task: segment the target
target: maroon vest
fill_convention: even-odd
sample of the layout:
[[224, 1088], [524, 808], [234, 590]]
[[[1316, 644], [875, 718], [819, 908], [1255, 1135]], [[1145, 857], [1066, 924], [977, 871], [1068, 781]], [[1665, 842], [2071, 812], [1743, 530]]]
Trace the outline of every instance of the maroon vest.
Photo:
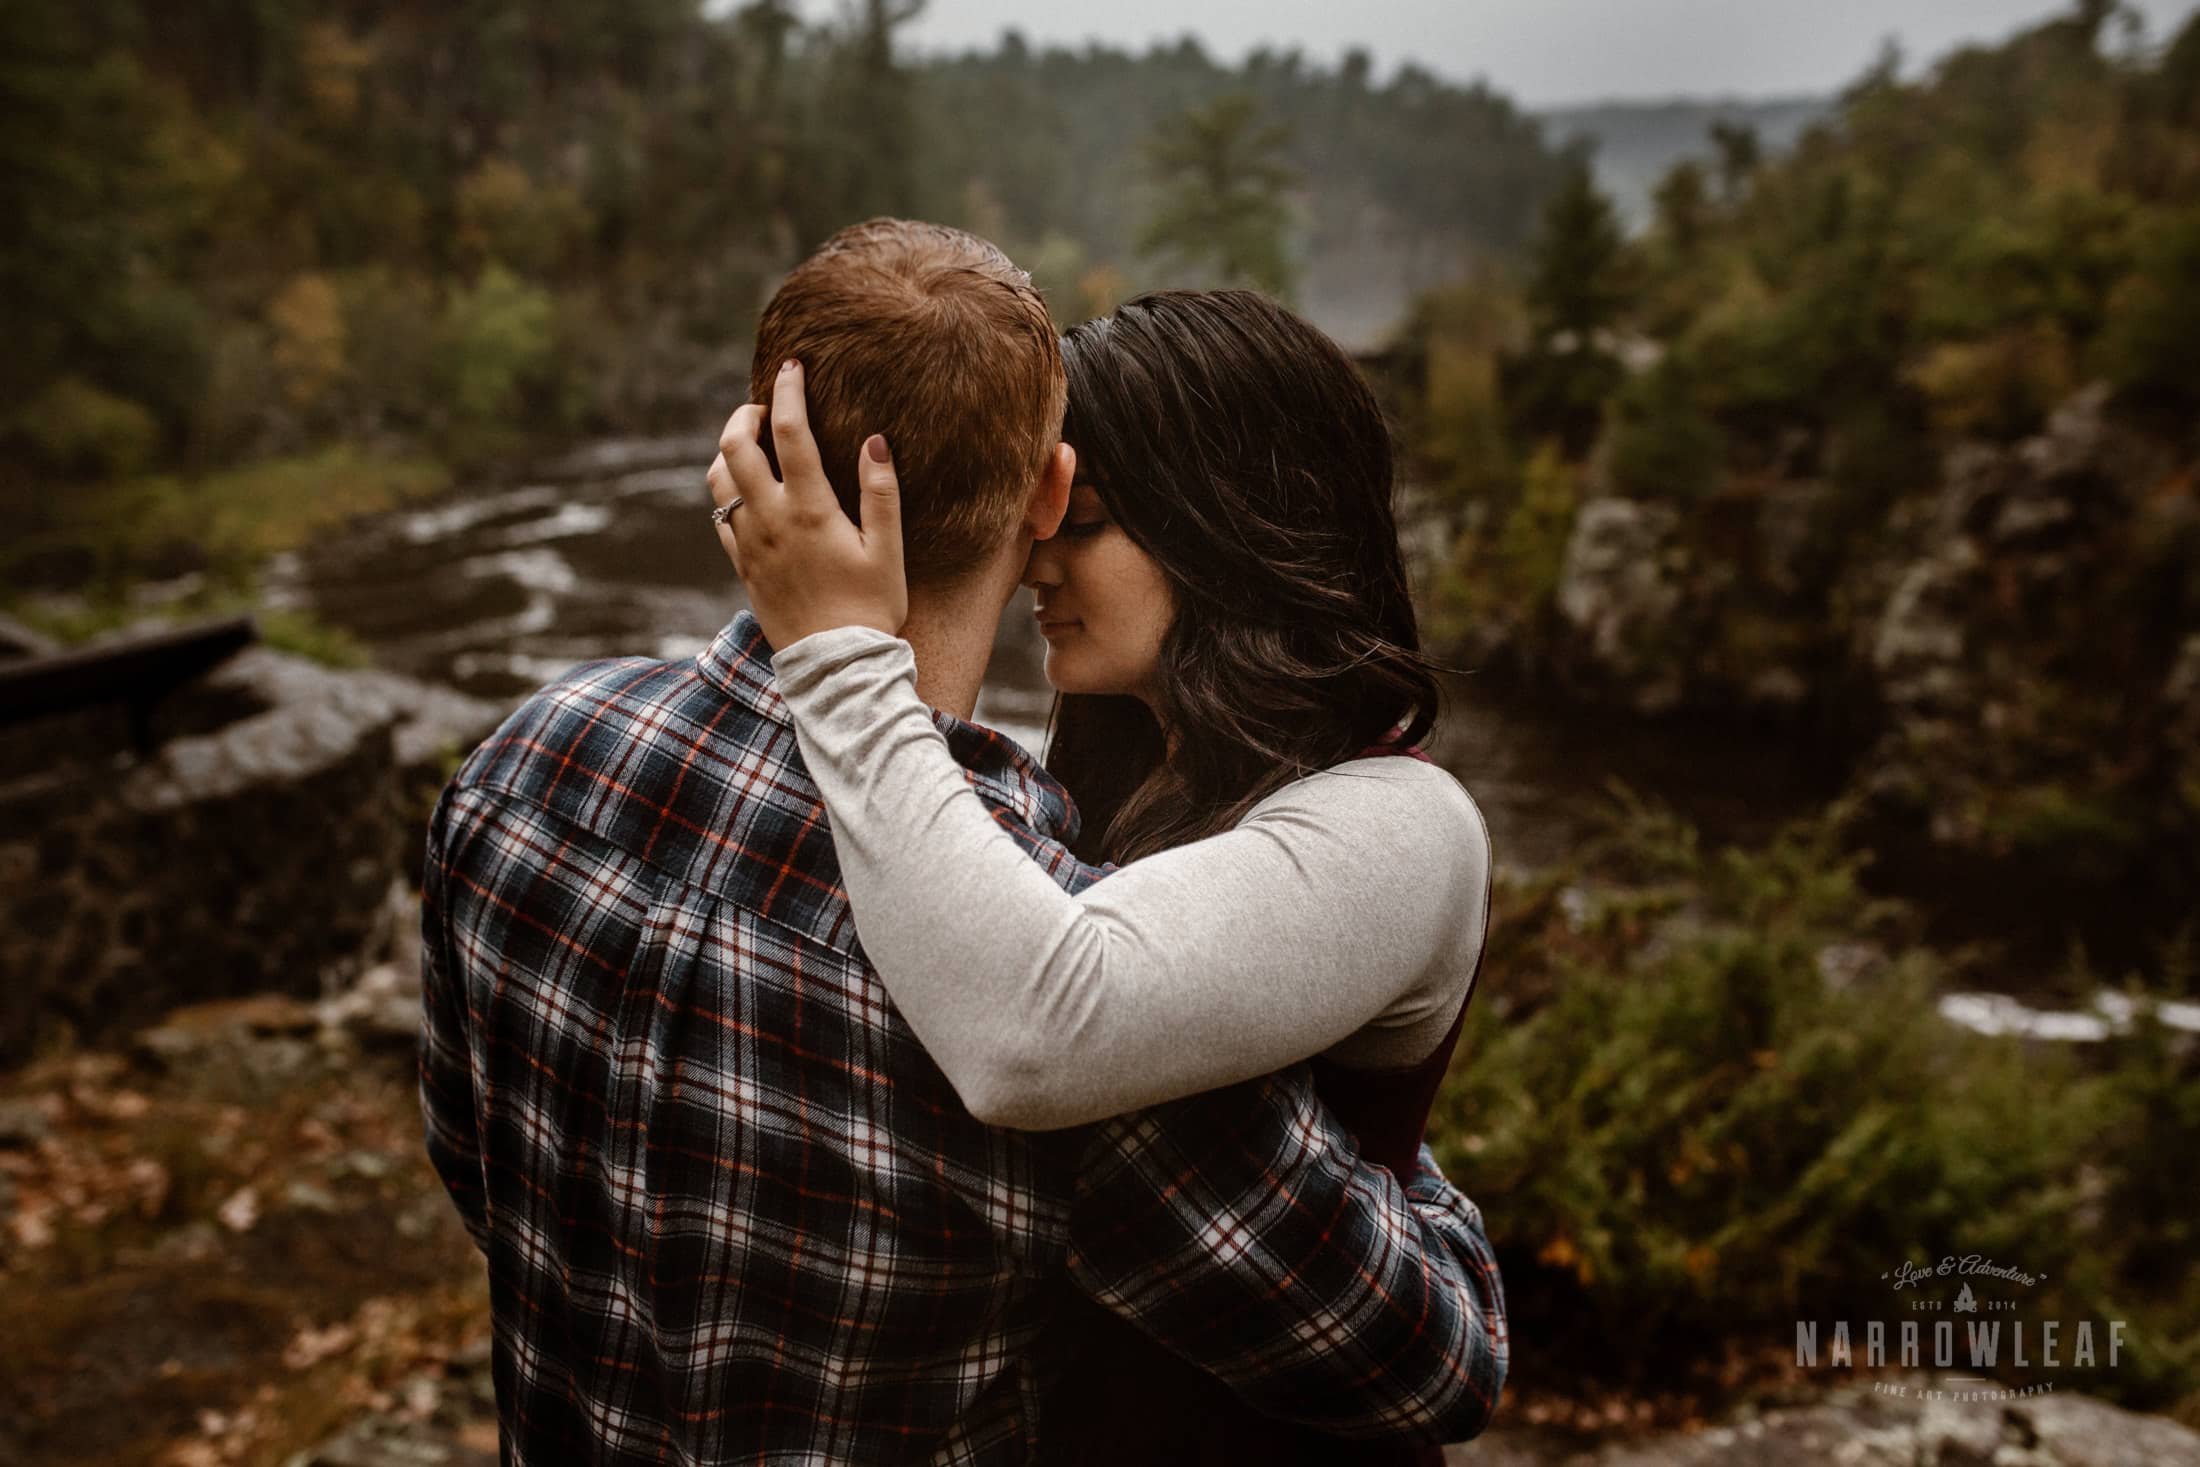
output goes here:
[[[1326, 1467], [1341, 1462], [1386, 1467], [1442, 1467], [1442, 1448], [1349, 1441], [1260, 1415], [1207, 1374], [1167, 1353], [1119, 1317], [1081, 1294], [1071, 1296], [1049, 1331], [1068, 1363], [1059, 1386], [1049, 1394], [1042, 1416], [1040, 1462], [1047, 1467], [1119, 1467], [1127, 1462], [1164, 1467], [1215, 1467], [1246, 1462], [1268, 1467]], [[1357, 1137], [1362, 1155], [1405, 1181], [1414, 1176], [1429, 1111], [1452, 1057], [1479, 974], [1479, 953], [1467, 997], [1444, 1039], [1418, 1064], [1399, 1070], [1358, 1070], [1318, 1056], [1310, 1062], [1317, 1091], [1327, 1108]], [[1419, 750], [1383, 745], [1365, 752], [1426, 758]], [[1483, 896], [1485, 934], [1491, 892], [1487, 876]]]

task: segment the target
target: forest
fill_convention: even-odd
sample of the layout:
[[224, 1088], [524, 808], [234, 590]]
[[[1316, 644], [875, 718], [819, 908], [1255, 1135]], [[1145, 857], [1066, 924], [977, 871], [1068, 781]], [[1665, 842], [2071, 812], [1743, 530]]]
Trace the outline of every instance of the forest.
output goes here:
[[1484, 1059], [1452, 1076], [1453, 1160], [1502, 1185], [1519, 1227], [1505, 1278], [1538, 1326], [1536, 1348], [1654, 1378], [1676, 1342], [1770, 1338], [1805, 1300], [1847, 1300], [1915, 1240], [1961, 1233], [1997, 1255], [2041, 1259], [2070, 1318], [2093, 1311], [2147, 1320], [2146, 1364], [2092, 1387], [2196, 1417], [2200, 1337], [2192, 1212], [2162, 1181], [2200, 1142], [2200, 1076], [2191, 1035], [2153, 1023], [2093, 1050], [1959, 1038], [1916, 1022], [1938, 992], [2035, 983], [2068, 1004], [2192, 997], [2200, 866], [2200, 62], [2200, 18], [2140, 46], [2116, 6], [2088, 0], [1997, 45], [1964, 48], [1907, 77], [1890, 54], [1778, 157], [1733, 127], [1657, 183], [1650, 227], [1633, 237], [1580, 165], [1549, 203], [1523, 261], [1426, 294], [1391, 358], [1426, 491], [1453, 538], [1426, 605], [1437, 638], [1467, 668], [1503, 668], [1585, 703], [1640, 715], [1741, 720], [1801, 758], [1829, 746], [1845, 780], [1840, 798], [1763, 851], [1711, 850], [1668, 814], [1636, 806], [1614, 848], [1581, 859], [1610, 882], [1584, 903], [1576, 871], [1516, 891], [1502, 957], [1512, 993], [1468, 1026]]
[[[1485, 971], [1430, 1138], [1490, 1222], [1516, 1327], [1508, 1425], [1692, 1427], [1740, 1400], [1824, 1392], [1791, 1364], [1794, 1319], [1883, 1305], [1882, 1270], [1961, 1245], [2039, 1271], [2038, 1312], [2130, 1323], [2122, 1367], [2061, 1373], [2067, 1388], [2200, 1427], [2200, 1276], [2187, 1166], [2200, 1149], [2200, 1043], [2165, 1013], [2200, 1005], [2200, 15], [2153, 36], [2112, 0], [2073, 0], [2039, 25], [1933, 58], [1884, 57], [1834, 98], [1736, 108], [1617, 104], [1538, 119], [1493, 86], [1274, 49], [1224, 61], [1189, 39], [1140, 51], [1031, 44], [921, 58], [906, 43], [922, 0], [857, 0], [814, 22], [783, 1], [14, 0], [0, 9], [0, 318], [0, 608], [64, 643], [144, 619], [148, 583], [171, 615], [251, 608], [268, 643], [339, 665], [369, 656], [338, 628], [257, 600], [270, 557], [446, 497], [484, 520], [466, 554], [507, 566], [560, 499], [607, 487], [529, 470], [577, 443], [711, 431], [745, 391], [753, 320], [779, 274], [837, 226], [880, 212], [937, 218], [988, 234], [1031, 270], [1065, 326], [1157, 285], [1246, 282], [1294, 302], [1348, 340], [1392, 413], [1425, 640], [1459, 702], [1547, 699], [1612, 745], [1707, 729], [1834, 772], [1837, 791], [1762, 843], [1719, 845], [1659, 802], [1616, 789], [1606, 833], [1500, 880]], [[246, 1441], [222, 1461], [282, 1461], [427, 1369], [457, 1413], [462, 1343], [483, 1314], [475, 1259], [420, 1159], [407, 1026], [375, 1061], [301, 1058], [317, 1020], [252, 1009], [231, 1005], [224, 1041], [307, 1069], [161, 1068], [67, 1041], [0, 1088], [29, 1144], [0, 1140], [0, 1217], [17, 1198], [0, 1299], [47, 1326], [0, 1348], [0, 1416], [62, 1442], [113, 1378], [158, 1408], [105, 1429]], [[267, 1339], [180, 1378], [110, 1295], [154, 1278]], [[1949, 999], [1988, 993], [2089, 1021], [2084, 1044], [1947, 1019]], [[518, 587], [482, 577], [480, 625], [582, 604], [610, 581]], [[248, 1298], [160, 1239], [193, 1229], [262, 1266]], [[605, 493], [565, 546], [615, 541], [652, 507]], [[70, 1354], [79, 1338], [119, 1339], [145, 1358], [98, 1375]], [[379, 564], [463, 582], [423, 538]], [[1477, 792], [1504, 779], [1468, 751], [1436, 751]], [[1617, 182], [1579, 137], [1626, 126]], [[1716, 753], [1690, 754], [1687, 784], [1727, 782]], [[255, 1426], [237, 1409], [285, 1368]], [[387, 1223], [365, 1263], [337, 1246]]]
[[1363, 53], [1325, 70], [1290, 52], [1224, 66], [1190, 41], [1148, 52], [1035, 50], [1010, 33], [994, 52], [913, 65], [896, 40], [917, 6], [873, 0], [832, 25], [808, 25], [775, 0], [708, 15], [692, 0], [360, 5], [264, 0], [182, 7], [123, 0], [24, 0], [5, 16], [5, 209], [16, 222], [0, 257], [0, 298], [17, 346], [0, 368], [0, 463], [34, 514], [55, 487], [220, 468], [347, 442], [475, 465], [552, 436], [661, 427], [740, 379], [749, 328], [773, 279], [838, 225], [882, 212], [935, 218], [984, 231], [1030, 264], [1070, 320], [1153, 283], [1200, 278], [1205, 240], [1178, 259], [1141, 236], [1168, 184], [1147, 157], [1156, 129], [1222, 102], [1219, 167], [1266, 169], [1263, 197], [1287, 210], [1288, 240], [1260, 281], [1309, 296], [1347, 296], [1373, 278], [1386, 301], [1520, 246], [1563, 171], [1536, 126], [1501, 97], [1408, 67], [1378, 85]]

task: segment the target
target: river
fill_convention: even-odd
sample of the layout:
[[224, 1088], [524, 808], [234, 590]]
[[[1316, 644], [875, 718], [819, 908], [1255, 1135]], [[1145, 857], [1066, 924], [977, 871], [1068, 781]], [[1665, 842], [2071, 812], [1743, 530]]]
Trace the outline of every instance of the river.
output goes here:
[[[706, 518], [710, 502], [702, 477], [715, 446], [704, 438], [612, 440], [589, 445], [507, 483], [460, 488], [436, 504], [370, 517], [270, 566], [265, 584], [270, 605], [303, 609], [353, 634], [391, 669], [511, 704], [581, 660], [616, 655], [685, 658], [700, 650], [746, 602]], [[1495, 680], [1461, 672], [1446, 679], [1444, 714], [1430, 752], [1470, 790], [1486, 816], [1501, 871], [1516, 872], [1560, 861], [1593, 830], [1614, 778], [1696, 823], [1707, 844], [1760, 841], [1786, 819], [1819, 807], [1838, 789], [1842, 772], [1782, 741], [1728, 726], [1631, 719], [1538, 699]], [[1050, 702], [1027, 592], [1006, 607], [976, 717], [1038, 750]], [[2100, 1015], [2030, 1017], [2000, 996], [1954, 995], [1942, 1011], [1974, 1028], [2018, 1027], [2057, 1037], [2088, 1037]]]
[[[701, 474], [715, 448], [705, 440], [644, 439], [591, 444], [507, 485], [460, 489], [436, 504], [367, 518], [270, 568], [266, 592], [272, 605], [302, 608], [354, 635], [390, 668], [511, 704], [581, 660], [614, 655], [691, 657], [747, 602], [705, 518], [710, 502]], [[1715, 840], [1751, 839], [1829, 796], [1833, 787], [1774, 746], [1737, 733], [1707, 748], [1705, 732], [1656, 723], [1625, 723], [1545, 704], [1464, 673], [1447, 678], [1445, 714], [1432, 752], [1468, 786], [1483, 809], [1502, 865], [1537, 867], [1562, 858], [1589, 830], [1609, 776], [1670, 801]], [[1005, 610], [977, 717], [1038, 750], [1050, 705], [1028, 593], [1019, 591]]]

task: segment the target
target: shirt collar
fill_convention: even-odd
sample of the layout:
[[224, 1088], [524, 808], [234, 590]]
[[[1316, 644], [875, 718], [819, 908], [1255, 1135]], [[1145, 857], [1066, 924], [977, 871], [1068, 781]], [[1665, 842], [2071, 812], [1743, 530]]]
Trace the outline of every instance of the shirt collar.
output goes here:
[[[1075, 840], [1080, 826], [1078, 813], [1067, 792], [1026, 750], [1000, 733], [931, 708], [931, 718], [946, 739], [951, 754], [979, 788], [1007, 806], [1022, 824], [1042, 837], [1066, 844]], [[772, 679], [772, 651], [752, 611], [740, 611], [695, 659], [700, 676], [729, 697], [774, 721], [791, 726], [791, 717]]]

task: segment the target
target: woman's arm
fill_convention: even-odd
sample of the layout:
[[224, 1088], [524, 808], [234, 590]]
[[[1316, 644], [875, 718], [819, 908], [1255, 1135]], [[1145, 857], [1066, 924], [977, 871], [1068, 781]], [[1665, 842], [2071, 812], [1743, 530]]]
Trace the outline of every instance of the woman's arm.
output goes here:
[[993, 1123], [1041, 1130], [1073, 1125], [1265, 1074], [1328, 1048], [1416, 993], [1450, 1020], [1479, 942], [1480, 898], [1488, 852], [1479, 817], [1457, 782], [1416, 760], [1377, 759], [1304, 780], [1262, 804], [1237, 829], [1133, 863], [1074, 898], [1060, 889], [995, 824], [916, 696], [909, 644], [869, 628], [845, 627], [803, 638], [775, 654], [775, 678], [791, 709], [807, 767], [824, 795], [859, 937], [901, 1012], [975, 1114]]

